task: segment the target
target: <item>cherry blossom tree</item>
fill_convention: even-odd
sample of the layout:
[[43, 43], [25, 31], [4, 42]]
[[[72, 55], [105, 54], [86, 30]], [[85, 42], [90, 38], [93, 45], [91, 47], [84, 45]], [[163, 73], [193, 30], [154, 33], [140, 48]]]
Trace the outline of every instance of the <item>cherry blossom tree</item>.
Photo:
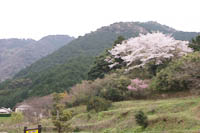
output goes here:
[[156, 33], [149, 33], [145, 35], [141, 34], [137, 37], [128, 39], [124, 41], [120, 44], [118, 44], [112, 49], [108, 52], [112, 55], [107, 58], [104, 60], [110, 63], [109, 67], [112, 68], [115, 66], [119, 64], [120, 63], [116, 61], [118, 60], [122, 60], [124, 64], [125, 62], [128, 69], [128, 70], [139, 67], [143, 67], [146, 64], [153, 60], [154, 61], [156, 65], [162, 64], [165, 60], [170, 59], [174, 57], [179, 57], [187, 54], [193, 51], [192, 49], [188, 47], [189, 42], [187, 41], [176, 40], [170, 35], [166, 35], [162, 33], [158, 32], [154, 32]]

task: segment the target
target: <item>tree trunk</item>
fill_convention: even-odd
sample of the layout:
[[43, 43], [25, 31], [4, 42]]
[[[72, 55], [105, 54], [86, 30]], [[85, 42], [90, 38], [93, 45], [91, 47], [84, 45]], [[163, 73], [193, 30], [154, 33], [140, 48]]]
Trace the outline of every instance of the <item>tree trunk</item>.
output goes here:
[[58, 131], [58, 133], [61, 133], [61, 128], [59, 128]]
[[56, 118], [58, 121], [59, 117], [59, 110], [56, 110], [57, 113]]

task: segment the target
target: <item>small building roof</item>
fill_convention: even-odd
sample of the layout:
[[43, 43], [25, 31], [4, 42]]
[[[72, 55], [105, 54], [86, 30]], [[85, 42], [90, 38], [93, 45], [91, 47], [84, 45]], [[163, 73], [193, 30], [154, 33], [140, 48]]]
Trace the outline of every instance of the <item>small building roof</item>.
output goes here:
[[15, 107], [18, 108], [31, 108], [31, 106], [26, 104], [22, 104], [18, 106]]
[[0, 113], [11, 113], [13, 111], [9, 108], [7, 108], [1, 107], [0, 109]]

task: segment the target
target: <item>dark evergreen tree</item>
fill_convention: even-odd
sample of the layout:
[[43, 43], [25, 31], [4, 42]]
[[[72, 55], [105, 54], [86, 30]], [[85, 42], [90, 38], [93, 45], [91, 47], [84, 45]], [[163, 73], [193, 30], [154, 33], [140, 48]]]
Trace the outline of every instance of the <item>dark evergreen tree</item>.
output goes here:
[[[95, 60], [93, 65], [88, 73], [88, 78], [89, 80], [93, 80], [98, 78], [102, 78], [105, 76], [103, 75], [111, 71], [111, 68], [110, 70], [109, 65], [111, 65], [111, 63], [109, 63], [106, 61], [105, 61], [107, 57], [109, 57], [110, 56], [109, 49], [106, 49], [101, 55], [96, 57], [96, 60]], [[117, 40], [114, 41], [113, 48], [116, 44], [120, 44], [126, 39], [122, 36], [118, 36]], [[118, 59], [119, 65], [114, 67], [113, 69], [120, 68], [122, 67], [120, 66], [124, 66], [120, 63], [122, 63], [122, 60]]]
[[195, 51], [200, 51], [200, 35], [196, 37], [194, 40], [194, 37], [189, 45], [189, 47], [190, 47]]
[[120, 44], [126, 39], [122, 36], [118, 36], [117, 40], [114, 41], [114, 47], [116, 44]]

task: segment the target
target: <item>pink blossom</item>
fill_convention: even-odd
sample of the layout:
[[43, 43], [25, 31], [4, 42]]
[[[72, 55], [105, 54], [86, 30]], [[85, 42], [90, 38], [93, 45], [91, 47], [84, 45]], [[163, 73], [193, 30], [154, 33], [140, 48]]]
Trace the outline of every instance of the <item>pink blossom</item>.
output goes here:
[[143, 89], [148, 88], [148, 85], [147, 84], [143, 84], [138, 86]]
[[130, 81], [135, 84], [141, 84], [142, 82], [142, 80], [140, 80], [137, 78]]
[[130, 85], [128, 86], [128, 90], [137, 91], [137, 88], [134, 87]]
[[128, 90], [134, 91], [138, 91], [143, 90], [147, 88], [148, 88], [148, 84], [147, 81], [138, 79], [137, 77], [136, 79], [132, 79], [131, 82], [131, 83], [128, 87], [127, 86]]

